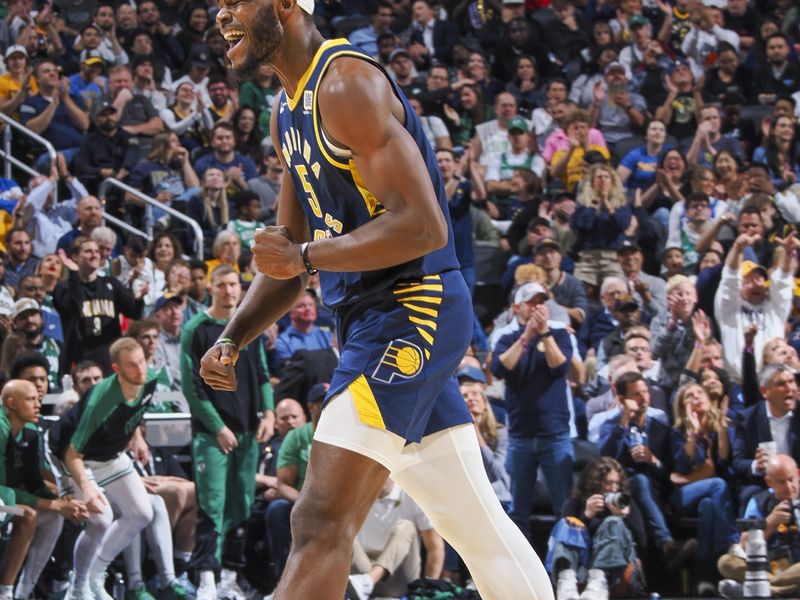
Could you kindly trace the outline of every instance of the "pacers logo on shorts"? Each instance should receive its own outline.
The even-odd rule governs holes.
[[[402,339],[392,340],[385,351],[377,367],[372,375],[372,378],[385,383],[392,383],[395,377],[410,379],[414,377],[421,371],[423,364],[423,355],[421,350],[417,345]]]

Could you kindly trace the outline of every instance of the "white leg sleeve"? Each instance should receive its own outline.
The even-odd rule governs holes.
[[[483,600],[554,600],[553,588],[543,565],[524,536],[503,510],[487,477],[474,429],[471,424],[456,427],[425,437],[420,443],[406,445],[402,438],[390,432],[365,425],[359,419],[350,392],[346,391],[326,404],[313,438],[366,456],[387,467],[395,481],[415,500],[431,520],[436,530],[447,539],[465,560]]]
[[[58,513],[51,511],[37,511],[37,528],[33,539],[30,545],[28,552],[16,591],[15,598],[26,599],[30,596],[43,569],[50,557],[63,527],[63,517]]]
[[[165,502],[160,496],[151,494],[150,499],[154,516],[152,521],[145,531],[147,542],[157,566],[161,580],[161,588],[176,579],[173,560],[173,544],[171,527]]]
[[[97,551],[97,561],[102,568],[93,567],[93,571],[104,570],[113,560],[151,521],[153,517],[153,510],[145,487],[139,475],[135,472],[131,472],[105,485],[105,492],[108,498],[119,510],[119,518],[115,520],[108,529]]]
[[[141,534],[137,534],[131,540],[128,546],[124,547],[123,554],[127,576],[127,589],[135,589],[139,587],[143,584],[142,569],[142,547]]]
[[[421,443],[408,445],[404,450],[391,476],[419,505],[431,520],[435,528],[459,553],[468,567],[483,600],[553,600],[554,596],[549,577],[542,563],[518,528],[505,513],[493,490],[486,474],[473,425],[464,425],[426,436]]]
[[[74,567],[76,584],[80,584],[88,578],[90,570],[97,555],[97,551],[106,533],[113,521],[113,514],[110,505],[104,504],[101,513],[91,514],[85,524],[84,529],[79,535],[74,548]],[[84,496],[80,489],[76,488],[74,492],[76,499],[83,500]],[[97,485],[93,480],[91,485]]]

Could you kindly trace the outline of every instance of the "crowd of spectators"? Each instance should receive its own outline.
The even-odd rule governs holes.
[[[474,298],[473,343],[458,375],[494,489],[514,520],[540,550],[550,535],[547,564],[560,598],[593,598],[675,590],[671,573],[685,568],[698,595],[720,591],[741,593],[744,551],[735,520],[742,515],[766,517],[770,551],[800,563],[800,539],[787,507],[798,496],[800,299],[797,226],[800,222],[800,8],[789,0],[349,0],[316,6],[314,18],[327,38],[346,37],[384,68],[421,122],[441,168],[460,266]],[[227,44],[215,22],[216,4],[178,0],[107,2],[103,0],[9,0],[0,11],[0,111],[53,144],[56,160],[15,131],[12,153],[40,174],[13,170],[11,179],[0,178],[0,368],[5,377],[31,381],[40,397],[59,394],[42,412],[54,420],[112,369],[111,345],[125,334],[138,340],[160,395],[152,411],[191,412],[207,443],[225,451],[261,440],[253,506],[247,526],[221,530],[223,517],[196,503],[191,465],[176,466],[170,452],[140,469],[151,494],[161,495],[173,535],[176,582],[207,600],[215,569],[222,568],[219,595],[239,599],[257,588],[268,593],[284,566],[291,538],[288,515],[302,485],[320,402],[337,359],[334,315],[322,305],[316,278],[288,315],[264,334],[252,359],[261,419],[234,426],[197,409],[210,392],[183,364],[197,328],[219,325],[253,277],[249,248],[257,228],[276,222],[275,201],[285,167],[268,131],[281,81],[266,64],[253,81],[236,82],[226,67]],[[469,573],[411,502],[389,480],[355,549],[351,597],[399,593],[418,575],[459,581]],[[45,597],[66,585],[75,537],[67,524],[55,550],[57,568],[45,570],[36,593]],[[774,559],[773,592],[796,596],[800,586]],[[126,553],[130,594],[147,600],[138,562]],[[17,575],[0,564],[0,599]],[[28,598],[36,582],[23,570],[19,597]],[[231,533],[221,554],[204,541]],[[113,177],[139,193],[102,185]],[[130,228],[111,228],[103,214],[123,220]],[[197,230],[163,208],[168,207],[196,221]],[[607,494],[630,496],[624,507]],[[388,514],[403,502],[405,518]]]

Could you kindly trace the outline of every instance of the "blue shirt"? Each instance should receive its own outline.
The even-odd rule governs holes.
[[[620,164],[630,170],[631,174],[626,183],[626,188],[631,189],[639,188],[643,190],[651,186],[655,181],[657,165],[660,155],[650,156],[647,152],[647,146],[643,145],[629,152],[622,160]],[[662,152],[665,152],[670,148],[666,146]]]
[[[508,370],[499,359],[521,335],[525,328],[520,328],[516,331],[503,336],[498,342],[493,351],[492,371],[497,377],[504,378],[506,382],[505,404],[507,409],[509,432],[512,437],[529,438],[540,436],[554,436],[569,432],[570,414],[566,392],[568,370],[573,351],[568,332],[564,329],[550,329],[553,338],[566,359],[563,364],[555,368],[550,368],[547,364],[544,352],[539,349],[540,338],[534,338],[522,353],[516,368]]]
[[[217,168],[226,171],[230,168],[236,166],[241,166],[244,173],[244,179],[249,180],[258,177],[257,169],[253,161],[248,157],[236,152],[232,161],[225,163],[217,160],[213,152],[212,152],[198,159],[195,165],[195,170],[199,178],[202,178],[206,170],[210,168]]]
[[[331,347],[332,336],[330,331],[323,330],[315,325],[309,333],[303,333],[299,331],[290,324],[286,330],[279,335],[277,339],[274,352],[277,364],[281,366],[283,362],[288,359],[298,350],[318,350]]]
[[[56,150],[61,150],[80,147],[84,138],[84,134],[74,124],[64,102],[60,102],[48,127],[42,132],[42,136],[53,144]],[[50,101],[38,94],[28,99],[20,108],[20,117],[23,125],[33,118],[39,115],[50,105]],[[80,109],[86,110],[85,103],[81,97],[71,93],[71,98]]]
[[[79,72],[69,77],[70,85],[70,93],[82,97],[87,106],[105,95],[105,80],[103,88],[92,81],[84,81],[81,77]]]
[[[377,35],[372,25],[370,25],[353,31],[348,37],[350,43],[358,47],[370,56],[377,57],[378,53],[377,39]]]
[[[462,268],[475,268],[472,235],[472,221],[470,213],[471,197],[471,183],[464,178],[459,184],[452,197],[448,199],[448,207],[453,230],[453,236],[456,254]]]

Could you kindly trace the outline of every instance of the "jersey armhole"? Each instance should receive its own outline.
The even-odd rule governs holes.
[[[391,89],[394,95],[400,102],[403,112],[403,120],[400,124],[405,128],[408,121],[408,113],[407,102],[401,91],[383,67],[372,58],[354,51],[343,51],[342,53],[332,57],[326,63],[323,67],[317,79],[317,89],[321,86],[323,80],[331,64],[337,59],[345,56],[362,60],[379,70],[386,78]],[[328,148],[331,154],[343,160],[349,161],[352,157],[352,151],[336,145],[330,141],[329,137],[325,133],[318,104],[318,98],[315,97],[314,102],[313,118],[315,127],[320,133],[320,143]]]

